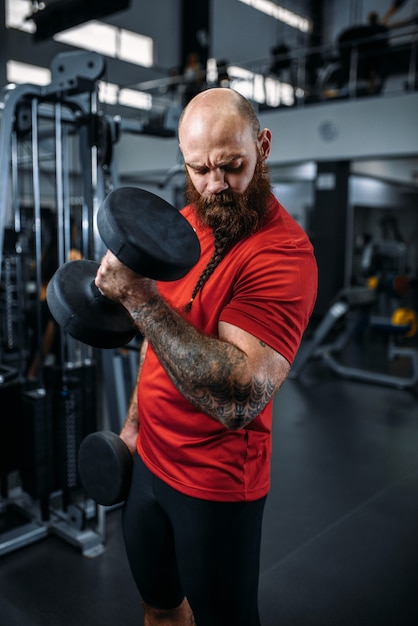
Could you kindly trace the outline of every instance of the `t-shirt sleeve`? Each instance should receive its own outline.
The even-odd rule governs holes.
[[[291,246],[261,250],[250,259],[238,274],[231,300],[221,313],[220,320],[234,325],[257,337],[278,352],[291,364],[296,354],[313,309],[317,291],[317,268],[311,243],[307,239],[303,246],[297,247]]]

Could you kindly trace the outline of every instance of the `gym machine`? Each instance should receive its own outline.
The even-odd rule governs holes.
[[[43,225],[45,209],[51,206],[55,219],[56,265],[65,265],[75,247],[81,258],[97,262],[106,250],[96,227],[98,211],[108,193],[119,186],[111,148],[123,130],[139,134],[148,132],[138,123],[105,117],[98,108],[98,81],[106,69],[103,57],[89,51],[59,54],[51,63],[51,84],[42,87],[34,85],[6,86],[0,93],[0,313],[0,396],[5,408],[0,419],[0,514],[4,519],[0,536],[0,555],[25,546],[54,533],[81,550],[83,555],[91,557],[101,553],[105,543],[105,518],[108,508],[94,501],[84,492],[78,470],[78,450],[84,437],[105,427],[117,432],[126,413],[127,403],[135,381],[140,338],[135,337],[122,349],[102,350],[82,342],[57,326],[58,350],[51,364],[42,352],[43,339],[42,312],[39,295],[44,287],[42,270],[47,239]],[[38,346],[38,364],[35,379],[27,379],[30,337]],[[35,327],[28,329],[26,312],[35,309]],[[78,227],[77,239],[73,239],[73,223]]]
[[[411,309],[397,309],[391,317],[373,315],[373,310],[378,298],[377,290],[361,286],[345,288],[339,292],[325,315],[315,330],[311,339],[306,341],[297,355],[291,369],[289,378],[298,379],[309,362],[314,359],[321,359],[330,369],[343,378],[391,386],[400,389],[413,388],[418,381],[418,350],[414,347],[396,344],[396,337],[405,337],[412,336],[418,331],[416,315]],[[342,357],[343,351],[363,332],[366,327],[388,336],[388,345],[386,357],[389,363],[398,359],[406,359],[410,366],[410,375],[388,373],[346,364]]]

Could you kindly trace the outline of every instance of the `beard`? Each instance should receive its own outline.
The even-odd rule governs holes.
[[[268,209],[268,202],[271,192],[271,184],[267,174],[268,170],[259,154],[258,156],[253,177],[245,192],[241,193],[226,191],[204,197],[196,190],[186,169],[186,198],[189,204],[195,205],[197,217],[200,223],[211,228],[214,235],[214,252],[208,264],[201,274],[195,286],[189,302],[185,305],[184,309],[187,313],[191,310],[194,300],[221,261],[237,242],[256,232],[264,225]]]
[[[260,155],[258,154],[254,175],[245,192],[241,193],[226,191],[203,197],[195,188],[186,170],[186,198],[188,203],[196,206],[196,214],[200,222],[213,230],[216,243],[222,241],[222,246],[230,247],[235,243],[245,237],[257,232],[264,224],[268,208],[268,201],[271,194],[271,185],[268,175],[268,170]]]

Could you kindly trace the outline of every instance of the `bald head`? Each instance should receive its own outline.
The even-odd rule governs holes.
[[[202,195],[207,196],[220,193],[228,189],[233,192],[242,193],[246,190],[253,176],[258,158],[265,160],[269,155],[271,134],[267,128],[260,131],[258,119],[251,104],[239,93],[227,88],[214,88],[202,92],[192,99],[183,112],[179,124],[179,141],[187,171],[197,191]]]
[[[182,113],[179,122],[179,135],[180,137],[183,124],[188,124],[200,118],[201,124],[205,123],[211,125],[213,121],[223,119],[226,125],[229,119],[234,119],[241,118],[242,122],[249,126],[255,142],[256,141],[260,128],[257,116],[250,102],[239,93],[229,88],[213,88],[201,92],[191,100]]]

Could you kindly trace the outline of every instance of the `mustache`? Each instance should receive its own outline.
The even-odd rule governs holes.
[[[229,206],[237,202],[240,194],[230,191],[224,191],[217,194],[213,194],[204,197],[200,196],[200,203],[202,207],[225,206]]]

